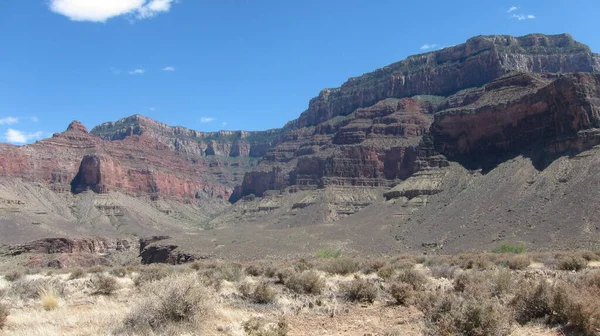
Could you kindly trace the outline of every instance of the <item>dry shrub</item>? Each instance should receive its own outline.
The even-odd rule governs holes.
[[[103,266],[97,265],[98,266],[93,266],[88,269],[88,273],[103,273],[105,270]]]
[[[323,267],[323,270],[331,274],[348,275],[357,272],[359,269],[359,263],[352,259],[348,258],[338,258],[329,260]]]
[[[479,254],[475,255],[469,254],[464,254],[456,257],[456,264],[460,266],[463,269],[486,270],[492,269],[494,266],[493,261],[497,256],[485,254]]]
[[[269,283],[265,281],[261,281],[255,288],[251,295],[252,302],[259,304],[269,304],[275,302],[276,298],[276,292],[274,291]]]
[[[111,268],[110,274],[117,277],[123,278],[126,276],[128,272],[126,268],[124,267],[116,267],[112,269]]]
[[[581,257],[588,261],[588,262],[595,261],[599,261],[600,259],[600,257],[596,253],[589,251],[584,251],[580,253]]]
[[[9,309],[7,305],[3,303],[0,302],[0,330],[3,329],[6,323],[9,313]]]
[[[276,296],[276,292],[271,288],[270,284],[266,281],[262,281],[255,285],[249,282],[244,282],[237,287],[241,295],[246,299],[258,304],[267,304],[275,302]]]
[[[552,296],[551,287],[549,283],[544,279],[538,280],[523,280],[516,286],[517,290],[510,304],[514,311],[516,320],[521,324],[524,324],[532,320],[537,319],[544,318],[548,316],[552,313],[552,309],[550,305]]]
[[[343,294],[344,298],[350,301],[357,302],[366,302],[373,303],[377,296],[377,289],[375,285],[362,278],[356,276],[353,280],[347,283],[343,283],[340,287]]]
[[[553,295],[551,305],[554,315],[553,317],[556,322],[565,324],[572,329],[576,330],[581,335],[587,335],[591,336],[599,334],[597,332],[600,328],[600,293],[597,289],[586,287],[576,287],[575,285],[564,282],[558,282],[553,289]]]
[[[249,320],[244,322],[242,325],[247,335],[252,336],[286,336],[289,331],[289,327],[285,319],[281,319],[277,324],[270,324],[266,322],[263,318],[254,317]]]
[[[298,272],[302,272],[313,269],[316,266],[312,263],[305,259],[299,259],[293,266],[295,271]]]
[[[427,331],[429,335],[461,335],[484,336],[504,336],[510,334],[512,327],[512,316],[510,310],[505,307],[499,300],[487,298],[467,298],[451,293],[450,294],[442,295],[424,311],[424,315]]]
[[[397,277],[397,281],[409,284],[414,287],[412,289],[418,290],[424,287],[428,282],[427,278],[421,271],[413,269],[408,269],[400,272]]]
[[[228,263],[224,264],[218,265],[215,268],[209,271],[211,277],[216,280],[225,280],[231,282],[237,282],[241,280],[244,275],[244,271],[242,265],[237,263]]]
[[[558,262],[556,266],[558,270],[575,271],[579,271],[586,268],[588,263],[585,259],[579,256],[573,255],[564,256],[559,258]]]
[[[4,276],[5,280],[6,280],[10,282],[14,282],[23,278],[24,274],[25,273],[21,270],[14,270],[9,272]]]
[[[455,277],[454,284],[454,291],[466,297],[484,298],[493,297],[492,278],[489,273],[485,273],[477,271],[465,271],[460,273]]]
[[[276,272],[276,276],[277,280],[276,283],[281,284],[285,284],[296,272],[292,269],[284,269]]]
[[[160,280],[168,276],[172,273],[172,269],[170,267],[162,265],[149,265],[151,266],[146,266],[139,269],[138,275],[134,279],[134,284],[137,286],[147,283]]]
[[[378,272],[381,268],[382,269],[386,264],[385,260],[375,259],[373,260],[367,260],[362,262],[361,268],[361,272],[364,274],[370,274]]]
[[[439,265],[434,265],[429,267],[430,273],[431,271],[431,276],[437,279],[445,278],[446,279],[454,279],[456,273],[460,268],[459,266],[446,264],[443,264]]]
[[[274,266],[270,264],[270,265],[265,266],[264,275],[266,277],[271,278],[276,277],[277,272],[277,268]]]
[[[190,264],[190,268],[196,271],[199,271],[202,267],[202,263],[196,260],[197,261],[195,261]]]
[[[246,274],[250,275],[251,276],[257,277],[263,274],[265,271],[263,267],[260,265],[252,264],[248,266],[245,269]]]
[[[72,271],[69,276],[69,280],[73,280],[82,278],[86,276],[86,272],[82,269],[81,268],[77,268]]]
[[[13,296],[18,297],[24,300],[31,299],[38,299],[44,291],[51,291],[60,296],[64,296],[66,285],[58,278],[40,278],[36,279],[22,279],[13,283],[10,288],[10,294]]]
[[[596,272],[591,272],[587,274],[583,277],[583,280],[587,286],[596,287],[594,288],[600,289],[600,271],[594,271]]]
[[[317,295],[322,293],[325,287],[325,281],[317,272],[313,271],[307,271],[300,274],[296,273],[292,274],[284,283],[287,288],[297,293],[304,294],[310,294]]]
[[[413,300],[415,295],[415,291],[413,286],[409,284],[401,282],[395,282],[390,285],[389,292],[394,299],[397,304],[407,306],[411,304]]]
[[[153,334],[160,335],[165,334],[165,330],[177,325],[188,324],[196,332],[209,310],[207,303],[209,296],[195,274],[176,274],[163,279],[146,284],[141,289],[144,297],[125,318],[122,327],[114,334],[124,334],[147,335]]]
[[[512,270],[523,270],[527,268],[531,263],[531,259],[529,256],[525,255],[516,255],[507,258],[504,263],[506,266]]]
[[[489,280],[491,287],[491,293],[493,296],[500,297],[503,295],[508,293],[513,287],[513,274],[510,270],[506,269],[501,269],[489,273]]]
[[[391,278],[394,274],[396,271],[393,267],[389,266],[385,266],[381,268],[380,268],[377,273],[379,277],[385,280],[387,280]]]
[[[117,281],[114,277],[101,274],[99,274],[94,276],[91,280],[94,290],[93,294],[102,295],[110,295],[114,293],[119,287]]]
[[[40,295],[41,305],[44,310],[49,311],[57,309],[59,306],[58,298],[56,293],[50,289],[46,290],[41,290]]]

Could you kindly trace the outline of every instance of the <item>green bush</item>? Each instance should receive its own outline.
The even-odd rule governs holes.
[[[323,248],[325,249],[320,249],[316,252],[315,256],[320,259],[338,258],[341,257],[342,253],[341,249],[329,248]]]
[[[526,250],[526,245],[523,241],[521,243],[513,245],[512,245],[508,243],[504,243],[499,246],[492,251],[494,253],[501,254],[506,253],[510,253],[517,254],[524,253]]]

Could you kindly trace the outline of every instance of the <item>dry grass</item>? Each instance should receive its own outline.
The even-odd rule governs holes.
[[[0,326],[4,323],[3,334],[10,335],[260,335],[297,335],[320,334],[343,335],[507,335],[515,336],[538,334],[557,336],[556,328],[573,335],[594,335],[600,324],[600,272],[590,269],[577,272],[545,268],[539,263],[531,267],[510,267],[506,262],[517,257],[534,258],[527,255],[463,255],[420,258],[405,257],[363,260],[345,258],[239,263],[203,261],[181,266],[138,266],[126,271],[123,277],[114,277],[104,273],[81,278],[72,274],[78,272],[26,275],[13,282],[0,280]],[[582,254],[544,255],[561,261],[568,257],[583,258]],[[476,266],[486,264],[482,259],[492,264],[490,268]],[[471,267],[464,270],[459,264]]]
[[[40,294],[40,298],[41,306],[44,310],[48,311],[58,309],[59,307],[59,302],[57,296],[57,295],[54,291],[50,290],[43,290]]]

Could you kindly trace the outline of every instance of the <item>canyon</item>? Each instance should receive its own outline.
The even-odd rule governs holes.
[[[322,90],[301,115],[281,128],[259,132],[234,131],[204,132],[166,125],[138,114],[99,125],[88,131],[80,122],[72,122],[64,132],[27,146],[0,145],[0,231],[3,244],[22,244],[49,236],[108,237],[168,236],[140,248],[144,260],[175,263],[217,256],[247,257],[270,255],[300,255],[333,245],[355,253],[436,252],[480,251],[503,241],[525,241],[536,249],[592,246],[600,236],[594,225],[597,177],[600,139],[600,56],[567,34],[522,36],[477,36],[462,44],[415,56],[347,81],[340,88]]]

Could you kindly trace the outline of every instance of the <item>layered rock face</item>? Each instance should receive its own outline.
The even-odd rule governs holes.
[[[417,146],[423,134],[427,133],[432,119],[432,112],[436,109],[437,97],[416,97],[400,99],[386,99],[370,107],[358,109],[348,116],[338,117],[322,123],[313,128],[304,128],[287,132],[282,143],[269,151],[258,168],[246,174],[243,186],[235,190],[232,200],[236,200],[242,196],[251,194],[262,196],[266,190],[280,189],[293,185],[302,189],[326,186],[388,187],[396,180],[405,178],[414,172],[414,163],[418,156]]]
[[[93,128],[90,133],[106,140],[121,140],[133,135],[144,135],[161,143],[173,150],[192,156],[200,157],[207,156],[244,157],[260,158],[265,155],[269,148],[278,142],[278,137],[281,133],[281,129],[254,132],[242,131],[201,132],[178,126],[170,126],[140,115],[134,115],[114,122],[107,122]]]
[[[52,138],[42,140],[31,145],[19,147],[3,144],[0,148],[0,167],[3,176],[17,177],[26,181],[47,183],[57,192],[79,192],[90,190],[99,193],[105,193],[111,191],[122,191],[135,196],[142,196],[174,198],[187,202],[193,202],[197,199],[216,199],[226,200],[230,195],[232,187],[219,181],[219,178],[230,178],[226,165],[218,165],[206,160],[199,159],[195,160],[180,154],[154,139],[144,136],[133,135],[123,140],[106,141],[88,133],[84,126],[74,121],[64,133],[54,134]]]
[[[530,35],[522,37],[500,36],[481,36],[470,39],[464,44],[425,54],[414,56],[371,73],[350,80],[337,89],[326,89],[310,102],[309,109],[286,127],[280,143],[267,152],[260,165],[245,175],[243,184],[235,190],[231,200],[235,201],[246,195],[262,196],[267,190],[279,190],[291,186],[305,187],[340,186],[393,186],[417,172],[446,166],[447,162],[438,151],[453,157],[465,150],[463,128],[469,128],[469,151],[477,156],[483,152],[494,155],[492,146],[479,144],[480,139],[493,137],[502,132],[513,132],[506,137],[489,140],[508,148],[521,148],[541,134],[536,131],[546,121],[527,119],[532,125],[506,128],[514,114],[527,115],[532,114],[549,115],[554,112],[541,105],[542,96],[556,100],[554,110],[567,101],[577,110],[583,90],[572,88],[577,92],[567,92],[569,86],[577,86],[578,79],[561,79],[553,74],[579,72],[599,72],[598,57],[589,48],[566,35]],[[556,123],[566,122],[565,118],[576,117],[577,129],[595,127],[588,121],[596,112],[589,112],[585,118],[568,113]],[[435,114],[435,121],[432,146],[418,146],[430,132],[430,126]],[[493,117],[482,118],[481,113],[472,113],[478,117],[466,117],[474,108],[490,110]],[[537,90],[555,81],[555,85],[538,94],[537,98],[526,98],[527,94],[536,95]],[[504,103],[523,98],[522,102],[506,111]],[[548,74],[541,76],[527,77],[531,73]],[[462,119],[451,117],[461,111]],[[589,91],[588,100],[596,93]],[[493,81],[503,76],[503,81]],[[589,77],[583,81],[594,81]]]
[[[469,39],[466,43],[438,51],[410,57],[402,61],[356,78],[352,78],[339,88],[323,90],[318,97],[311,100],[309,107],[298,119],[297,126],[301,128],[315,125],[339,115],[347,115],[358,108],[370,106],[383,99],[392,97],[399,98],[425,94],[446,96],[466,88],[481,86],[510,71],[567,73],[568,72],[587,72],[600,71],[598,56],[593,54],[587,46],[573,40],[571,36],[565,34],[552,36],[540,35],[528,35],[523,37],[501,36],[480,36]]]
[[[483,89],[471,94],[472,103],[463,106],[447,109],[435,115],[432,131],[436,149],[450,158],[462,160],[468,165],[479,165],[487,163],[497,163],[508,155],[517,154],[528,146],[539,145],[540,149],[550,153],[560,153],[570,149],[580,151],[600,143],[600,74],[583,73],[556,75],[541,75],[526,73],[516,73],[501,78],[487,85]]]
[[[25,253],[57,254],[64,253],[85,253],[96,254],[134,250],[138,248],[138,242],[134,240],[122,239],[94,238],[47,238],[20,245],[11,245],[2,247],[3,254],[12,255],[17,255]]]

